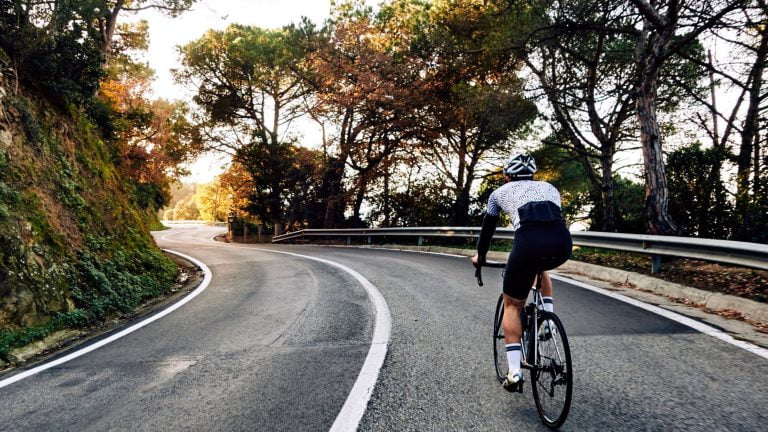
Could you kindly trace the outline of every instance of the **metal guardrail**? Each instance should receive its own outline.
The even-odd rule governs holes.
[[[670,256],[697,259],[735,265],[764,270],[768,270],[768,245],[764,244],[722,240],[681,237],[583,231],[571,232],[574,245],[609,249],[648,254],[654,256],[653,273],[657,272],[661,264],[661,256]],[[477,238],[480,232],[479,227],[405,227],[401,228],[357,229],[307,229],[284,234],[273,238],[273,244],[306,238],[331,237],[346,238],[349,245],[352,237],[367,237],[367,242],[372,243],[372,237],[417,237],[419,246],[423,244],[423,237],[442,237]],[[514,240],[514,231],[507,228],[497,228],[494,239]]]

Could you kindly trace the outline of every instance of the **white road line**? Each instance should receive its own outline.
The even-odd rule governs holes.
[[[365,361],[354,385],[336,418],[330,430],[335,431],[355,431],[363,417],[385,359],[391,332],[391,315],[387,304],[381,293],[374,285],[358,272],[346,266],[333,261],[306,255],[268,249],[243,247],[250,250],[263,251],[288,255],[316,261],[339,268],[354,277],[365,289],[374,307],[376,317],[371,345]]]
[[[768,359],[768,349],[763,348],[747,342],[736,339],[723,331],[703,323],[666,309],[639,301],[620,294],[616,293],[582,282],[558,275],[551,274],[552,278],[558,280],[592,291],[629,304],[664,317],[694,329],[698,331],[753,353],[765,359]]]
[[[165,251],[173,254],[190,261],[203,270],[204,274],[204,278],[202,282],[196,289],[179,301],[161,312],[139,322],[111,336],[55,360],[48,362],[29,370],[22,372],[0,381],[0,389],[51,368],[55,367],[82,356],[121,338],[165,316],[178,309],[193,299],[206,289],[212,278],[212,274],[209,268],[202,262],[192,257],[172,250],[164,249]]]
[[[282,254],[312,260],[336,267],[346,272],[352,276],[362,285],[374,307],[375,319],[373,335],[370,348],[360,372],[342,408],[329,431],[337,432],[356,431],[359,424],[365,412],[385,359],[391,334],[391,315],[387,303],[378,289],[362,275],[351,268],[336,262],[312,256],[257,247],[237,246],[230,244],[221,244],[222,247],[247,249],[253,251],[261,251]],[[221,234],[217,234],[208,240],[215,242],[214,238]]]

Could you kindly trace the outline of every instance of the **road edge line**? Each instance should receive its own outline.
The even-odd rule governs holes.
[[[579,281],[557,274],[556,270],[549,274],[554,279],[559,280],[623,302],[661,316],[688,327],[754,354],[768,360],[768,350],[752,343],[740,340],[721,330],[710,325],[685,316],[679,313],[675,312],[634,299],[627,296],[609,291],[587,283]],[[381,250],[388,250],[436,255],[449,256],[459,258],[467,258],[463,255],[424,251],[410,250],[390,248],[370,248],[354,246],[340,245],[333,245],[333,247]]]
[[[387,352],[391,334],[391,316],[388,305],[383,296],[376,286],[354,269],[334,261],[308,255],[259,247],[240,246],[235,244],[218,242],[214,239],[221,234],[216,234],[209,238],[209,242],[220,243],[220,247],[231,247],[282,254],[317,261],[343,270],[355,278],[364,288],[374,308],[375,320],[371,346],[353,387],[330,429],[331,432],[337,432],[356,431],[367,409],[367,406],[377,382],[379,373],[383,365]]]
[[[691,328],[707,335],[743,349],[768,360],[768,349],[740,340],[721,330],[709,325],[675,312],[656,306],[601,288],[557,274],[551,274],[552,279],[559,280],[626,303],[656,314]]]
[[[364,288],[374,308],[375,320],[371,346],[358,376],[342,408],[330,429],[331,432],[344,431],[355,431],[367,410],[367,406],[376,384],[387,353],[391,332],[391,315],[385,299],[376,286],[354,269],[336,262],[321,258],[289,252],[271,249],[237,246],[233,247],[282,254],[317,261],[341,269],[355,278]]]
[[[211,282],[212,276],[210,268],[199,260],[188,255],[169,249],[161,249],[164,251],[188,260],[200,268],[204,273],[204,278],[200,285],[189,294],[169,307],[104,339],[77,350],[60,358],[51,361],[22,372],[16,374],[6,379],[0,380],[0,389],[37,374],[46,370],[60,365],[80,357],[132,333],[147,325],[168,315],[193,299],[205,290]]]

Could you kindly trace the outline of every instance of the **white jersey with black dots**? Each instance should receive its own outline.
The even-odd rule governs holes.
[[[490,196],[487,208],[487,214],[493,216],[498,216],[500,212],[507,213],[510,217],[512,230],[516,230],[520,227],[518,209],[527,203],[541,201],[551,201],[559,207],[561,207],[561,198],[557,189],[549,183],[541,181],[525,180],[508,182],[497,189]]]

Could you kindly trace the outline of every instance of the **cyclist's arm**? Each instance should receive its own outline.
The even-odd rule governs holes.
[[[486,255],[489,249],[493,235],[494,234],[499,217],[500,209],[496,201],[496,195],[494,191],[489,198],[487,210],[484,217],[480,235],[478,239],[477,247],[478,253],[478,259],[479,263],[484,263]]]
[[[477,242],[478,260],[480,264],[485,262],[486,255],[489,249],[493,235],[495,231],[499,216],[486,213],[484,217],[480,235]]]

